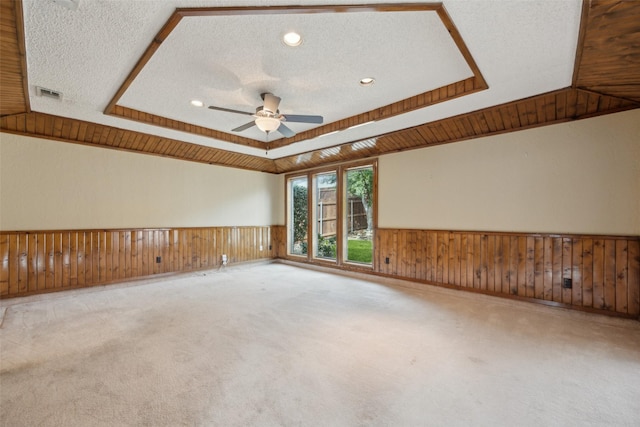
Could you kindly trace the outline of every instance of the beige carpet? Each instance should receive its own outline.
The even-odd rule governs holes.
[[[263,264],[238,267],[148,282],[1,301],[6,310],[0,334],[1,346],[0,407],[3,426],[335,426],[639,426],[640,409],[640,322],[604,317],[431,287],[421,291],[278,264]]]

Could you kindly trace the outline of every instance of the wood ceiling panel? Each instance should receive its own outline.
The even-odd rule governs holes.
[[[584,26],[584,39],[582,48],[578,53],[579,58],[575,82],[575,86],[611,95],[634,100],[640,100],[640,1],[604,0],[591,0]]]
[[[0,116],[26,112],[30,110],[28,91],[25,51],[22,4],[21,0],[1,0],[0,5],[0,44],[1,48],[0,63]]]

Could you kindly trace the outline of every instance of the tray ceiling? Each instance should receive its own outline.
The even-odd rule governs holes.
[[[237,7],[235,2],[209,1],[112,1],[80,0],[74,11],[49,0],[24,0],[24,18],[31,105],[32,110],[140,131],[211,147],[273,159],[370,137],[571,85],[579,26],[581,1],[502,2],[444,1],[442,8],[490,88],[471,94],[420,108],[409,108],[378,117],[375,123],[350,130],[350,122],[331,124],[468,78],[474,73],[436,10],[401,12],[367,8],[349,13],[292,13],[287,9],[266,14],[254,12],[266,6],[287,5],[283,2],[248,2],[243,13],[234,11],[212,16],[186,16],[175,25],[168,22],[177,8],[208,8]],[[278,141],[271,135],[271,149],[267,154],[264,134],[254,128],[235,136],[229,130],[246,122],[248,117],[191,107],[189,99],[200,99],[206,104],[252,112],[261,104],[259,94],[269,90],[282,98],[281,111],[298,114],[317,114],[325,117],[325,126],[315,133],[304,133],[314,126],[292,123],[290,127],[304,138],[294,138],[292,143]],[[139,60],[144,65],[116,102],[119,106],[151,115],[149,120],[135,122],[103,113]],[[303,36],[303,44],[294,48],[283,45],[279,37],[293,29]],[[62,92],[63,102],[36,96],[36,85]],[[152,126],[147,123],[164,124],[163,118],[206,129],[202,132],[185,132],[186,126]],[[370,76],[377,80],[372,87],[360,87],[358,79]],[[166,25],[173,27],[161,44],[153,45]],[[150,45],[154,50],[149,58],[142,58]],[[338,128],[343,132],[317,138]],[[321,2],[305,1],[303,6],[315,6]],[[438,8],[441,4],[425,4],[420,6]],[[352,2],[334,1],[335,6]]]

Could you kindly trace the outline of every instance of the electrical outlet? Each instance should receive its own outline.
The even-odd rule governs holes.
[[[260,251],[263,251],[263,245],[260,245],[259,248]]]
[[[156,259],[156,263],[161,263],[161,256],[157,256]]]
[[[222,264],[225,265],[227,264],[227,256],[228,255],[224,254],[222,256]]]
[[[385,259],[385,264],[389,264],[390,263],[390,259],[391,258],[387,257]]]
[[[572,287],[572,279],[570,278],[563,278],[562,288],[567,289],[571,289]]]

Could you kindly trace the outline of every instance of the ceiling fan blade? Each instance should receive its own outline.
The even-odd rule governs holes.
[[[279,132],[284,136],[287,137],[291,137],[295,135],[295,132],[294,132],[289,128],[282,123],[280,123],[280,125],[277,130]]]
[[[275,113],[278,111],[278,107],[281,100],[282,99],[269,93],[268,93],[263,94],[264,105],[263,108],[273,113]]]
[[[252,122],[249,122],[236,128],[232,129],[233,132],[240,132],[255,126],[255,121],[250,121]]]
[[[286,121],[293,122],[302,123],[306,123],[323,124],[323,117],[315,115],[300,115],[288,114],[284,114]]]
[[[236,113],[246,115],[252,115],[255,113],[250,113],[242,111],[230,109],[219,107],[214,106],[210,106],[207,108],[214,110],[216,110],[225,112]]]

